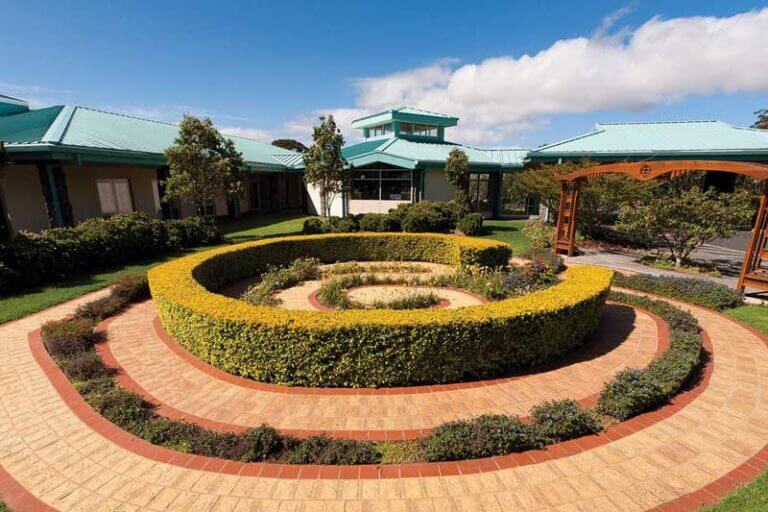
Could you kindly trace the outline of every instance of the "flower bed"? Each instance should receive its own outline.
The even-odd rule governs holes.
[[[149,275],[152,293],[165,328],[184,346],[199,357],[222,370],[267,382],[308,386],[369,387],[453,382],[469,378],[488,378],[516,368],[546,363],[580,346],[596,329],[612,276],[610,270],[587,267],[566,270],[562,282],[546,290],[485,305],[449,310],[394,311],[390,310],[322,312],[288,310],[248,304],[210,291],[254,274],[266,266],[303,257],[315,257],[327,262],[350,260],[406,260],[495,267],[506,264],[510,251],[507,245],[494,241],[444,235],[367,233],[274,238],[211,251],[186,257],[154,268]]]

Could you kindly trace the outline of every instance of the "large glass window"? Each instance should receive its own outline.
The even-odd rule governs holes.
[[[351,199],[366,200],[388,200],[407,201],[411,200],[411,191],[412,183],[410,171],[401,171],[375,170],[373,171],[355,171],[352,177],[352,184]]]

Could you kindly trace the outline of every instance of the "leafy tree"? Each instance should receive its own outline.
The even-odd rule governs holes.
[[[165,156],[170,168],[170,174],[165,183],[164,201],[169,201],[187,197],[193,202],[199,215],[204,205],[217,197],[224,196],[230,200],[242,195],[244,187],[244,161],[241,153],[237,151],[232,141],[223,137],[214,126],[209,118],[202,119],[186,114],[179,125],[179,133],[173,145],[165,150]]]
[[[625,175],[605,175],[582,184],[577,219],[579,229],[585,236],[596,237],[600,235],[600,227],[611,222],[622,205],[645,198],[655,186],[655,182],[642,182]],[[534,196],[551,211],[554,217],[557,217],[561,192],[561,183],[555,180],[556,176],[570,173],[596,164],[588,160],[575,162],[565,162],[557,164],[542,164],[524,171],[516,176],[512,182],[512,189],[515,193]]]
[[[695,249],[717,238],[730,236],[741,226],[749,222],[753,214],[752,200],[748,191],[742,191],[728,194],[716,192],[713,188],[706,191],[697,186],[685,189],[675,185],[661,190],[650,199],[631,205],[627,205],[622,208],[617,226],[619,230],[668,251],[670,257],[678,267],[684,263]]]
[[[344,168],[345,162],[341,150],[344,143],[344,138],[337,126],[332,115],[327,118],[320,117],[321,125],[313,127],[313,144],[304,155],[305,172],[304,177],[306,183],[311,186],[315,186],[319,188],[321,200],[321,214],[326,217],[330,217],[330,208],[335,198],[345,190],[345,177]]]
[[[469,212],[471,208],[469,193],[470,181],[470,171],[469,160],[465,152],[460,149],[456,148],[450,152],[446,161],[445,170],[447,179],[454,189],[454,201],[459,211],[459,217]]]
[[[304,153],[309,149],[302,143],[294,139],[277,139],[270,143],[274,146],[302,153]]]
[[[757,117],[756,121],[752,125],[753,128],[764,129],[768,129],[768,108],[764,108],[756,111],[754,113]]]

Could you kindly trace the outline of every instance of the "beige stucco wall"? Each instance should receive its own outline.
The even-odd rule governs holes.
[[[145,167],[135,167],[116,165],[90,165],[65,166],[64,169],[69,197],[75,223],[80,222],[88,218],[99,217],[103,215],[100,206],[96,183],[97,179],[127,179],[129,182],[135,211],[142,211],[156,217],[161,217],[161,212],[156,203],[156,195],[152,182],[157,176],[155,168]]]
[[[397,208],[399,204],[409,203],[412,201],[378,200],[355,200],[349,199],[349,213],[352,214],[377,213],[387,213],[391,209]]]
[[[0,192],[8,221],[13,232],[24,230],[31,231],[38,231],[49,227],[45,201],[43,196],[37,168],[31,165],[9,165],[0,172]]]
[[[428,169],[425,174],[424,189],[424,200],[429,201],[447,201],[452,199],[453,195],[453,189],[446,177],[444,169]]]

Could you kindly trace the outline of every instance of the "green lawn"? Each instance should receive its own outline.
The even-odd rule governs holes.
[[[490,220],[483,223],[490,232],[482,238],[489,238],[509,243],[513,249],[513,254],[518,255],[530,249],[531,245],[530,240],[522,234],[521,228],[530,221],[522,220]]]
[[[28,290],[21,294],[0,299],[0,324],[41,310],[103,287],[124,275],[145,272],[150,268],[158,264],[192,252],[210,249],[212,247],[200,247],[177,254],[164,256],[158,259],[119,267],[94,274],[75,276],[63,281]],[[300,233],[303,225],[304,216],[283,216],[268,215],[259,217],[249,216],[221,225],[227,243],[237,243],[275,235]]]
[[[757,479],[750,483],[729,494],[716,505],[705,510],[709,512],[763,512],[768,510],[768,471],[761,474]],[[744,322],[767,334],[768,334],[768,306],[746,305],[725,312],[726,314]]]

